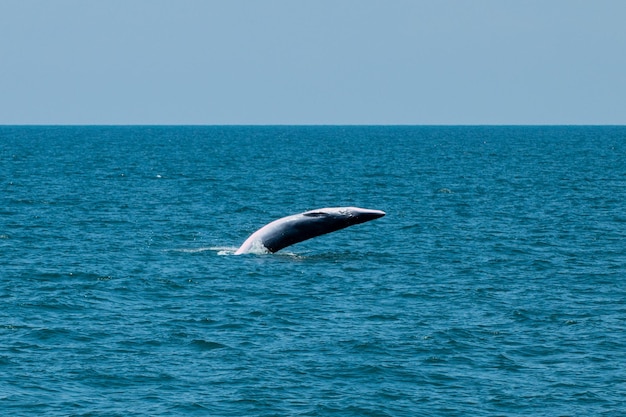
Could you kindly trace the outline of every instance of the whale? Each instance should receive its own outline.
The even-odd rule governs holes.
[[[303,241],[355,225],[363,223],[385,216],[386,212],[379,210],[367,209],[356,207],[332,207],[312,210],[278,219],[264,226],[249,236],[237,250],[235,255],[257,252],[267,252],[274,253],[284,248]]]

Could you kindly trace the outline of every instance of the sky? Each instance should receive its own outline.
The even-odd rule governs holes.
[[[0,0],[0,124],[147,124],[151,125],[398,124],[420,125],[533,124],[626,124],[626,0],[135,0]]]

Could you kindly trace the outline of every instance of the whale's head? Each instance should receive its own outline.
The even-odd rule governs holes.
[[[367,209],[356,207],[335,207],[331,208],[326,208],[318,209],[302,213],[302,216],[312,218],[326,219],[326,221],[335,221],[340,223],[344,223],[349,226],[366,222],[385,216],[386,212],[379,210]]]

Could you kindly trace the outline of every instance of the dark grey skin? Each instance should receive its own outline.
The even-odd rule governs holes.
[[[337,207],[335,208],[323,208],[281,218],[266,225],[251,235],[235,253],[236,255],[259,251],[267,251],[273,253],[296,243],[338,230],[354,225],[370,221],[385,216],[385,211],[366,209],[355,207]]]

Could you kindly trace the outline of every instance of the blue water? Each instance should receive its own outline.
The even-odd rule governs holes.
[[[530,416],[626,415],[626,127],[0,127],[0,414],[18,416]],[[275,254],[233,256],[234,250],[256,229],[277,218],[315,208],[348,205],[385,210],[383,218],[297,244]]]

